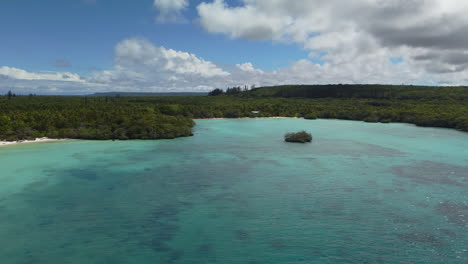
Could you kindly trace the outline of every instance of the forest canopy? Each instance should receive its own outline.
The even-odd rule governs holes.
[[[40,137],[61,138],[94,139],[100,140],[115,139],[125,140],[130,139],[157,139],[183,137],[192,135],[193,120],[183,116],[174,116],[163,114],[156,108],[148,104],[140,104],[114,98],[63,97],[18,97],[9,99],[0,98],[0,140],[13,140],[32,139]]]
[[[275,116],[290,117],[355,120],[370,122],[402,122],[425,126],[453,128],[468,132],[468,87],[385,86],[381,85],[317,85],[315,86],[288,86],[268,87],[252,89],[230,88],[228,94],[220,89],[209,94],[212,96],[174,96],[164,97],[160,96],[90,97],[18,96],[14,93],[0,97],[0,140],[10,140],[31,139],[39,137],[89,139],[160,139],[182,137],[192,135],[192,129],[195,124],[193,119],[214,118],[271,117]]]

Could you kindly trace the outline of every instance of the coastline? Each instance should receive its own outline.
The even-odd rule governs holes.
[[[225,117],[217,118],[193,118],[193,120],[204,120],[221,119],[276,119],[293,118],[302,118],[300,117],[286,117],[277,116],[273,117],[245,117],[229,118]]]
[[[54,139],[43,137],[45,138],[37,138],[34,140],[28,140],[10,141],[0,141],[0,148],[3,147],[19,145],[25,144],[40,143],[46,143],[63,141],[70,140],[68,139]]]
[[[226,117],[220,118],[193,118],[193,120],[202,120],[225,119],[282,119],[286,118],[297,119],[301,119],[313,121],[314,120],[334,120],[341,121],[362,122],[372,124],[404,124],[418,127],[422,128],[445,129],[464,133],[468,133],[468,131],[463,130],[452,127],[436,126],[427,126],[419,125],[415,123],[403,122],[392,121],[388,122],[379,122],[381,121],[372,122],[356,119],[350,119],[328,118],[305,119],[304,117],[286,117],[277,116],[273,117],[249,117],[227,118]]]
[[[402,122],[370,122],[362,120],[352,120],[346,119],[328,118],[306,119],[302,117],[292,117],[276,116],[271,117],[247,117],[229,118],[225,117],[219,118],[193,118],[194,121],[201,120],[219,120],[226,119],[224,120],[247,119],[293,119],[316,120],[334,120],[338,121],[361,122],[365,123],[386,124],[401,124],[414,126],[424,128],[441,129],[445,129],[463,133],[468,133],[468,131],[448,127],[426,126],[420,126],[416,124],[412,123]],[[0,140],[0,149],[5,147],[12,146],[16,146],[24,144],[45,143],[61,142],[65,141],[76,140],[81,140],[79,139],[66,138],[60,139],[43,137],[41,138],[37,138],[34,140],[5,141]],[[109,141],[107,140],[96,140],[99,141]],[[154,140],[160,140],[158,139],[151,139]],[[159,139],[165,139],[164,137]],[[137,138],[133,140],[138,140]]]

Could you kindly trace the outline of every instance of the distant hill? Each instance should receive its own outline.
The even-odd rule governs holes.
[[[256,97],[275,97],[298,98],[362,98],[385,99],[445,99],[468,100],[468,87],[464,86],[460,86],[456,87],[452,86],[445,87],[435,86],[390,85],[375,85],[371,84],[365,85],[331,84],[329,85],[287,85],[257,88],[240,94],[241,96]]]
[[[87,96],[98,97],[116,97],[120,96],[125,97],[137,97],[144,96],[149,97],[153,96],[158,97],[179,96],[207,96],[208,94],[209,93],[199,92],[178,92],[158,93],[136,92],[106,92],[102,93],[95,93]]]

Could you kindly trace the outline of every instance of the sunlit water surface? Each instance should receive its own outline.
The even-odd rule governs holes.
[[[237,120],[198,120],[194,137],[171,140],[114,142],[81,141],[15,146],[0,149],[0,263],[113,263],[243,263],[468,263],[468,134],[446,129],[423,128],[402,124],[371,124],[360,122],[325,120],[310,121],[299,119],[241,119]],[[311,131],[315,139],[312,144],[293,144],[283,142],[284,132],[303,130]]]

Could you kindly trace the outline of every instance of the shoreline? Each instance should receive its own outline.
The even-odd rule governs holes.
[[[10,141],[0,141],[0,147],[15,146],[24,144],[43,143],[49,143],[53,142],[66,141],[70,139],[54,139],[43,137],[45,138],[37,138],[34,140],[28,140]]]
[[[5,141],[0,140],[0,149],[5,147],[12,146],[16,146],[25,144],[46,143],[62,142],[66,141],[75,140],[81,140],[79,139],[72,139],[68,138],[58,139],[44,137],[42,138],[37,138],[34,140]],[[426,126],[419,126],[413,123],[399,122],[369,122],[362,120],[336,119],[338,118],[329,119],[325,118],[319,118],[315,119],[311,119],[311,121],[316,120],[332,120],[339,121],[360,122],[372,124],[395,124],[408,125],[422,128],[439,129],[450,130],[455,132],[468,133],[468,132],[459,129],[446,127]],[[193,118],[194,121],[199,120],[217,120],[224,119],[228,120],[243,119],[302,119],[307,120],[302,117],[289,117],[276,116],[272,117],[249,117],[227,118],[226,117],[220,118]],[[97,141],[110,141],[108,140],[94,140]],[[159,139],[151,139],[156,140],[165,139],[164,137]],[[140,139],[133,139],[136,140],[142,140]]]
[[[363,120],[346,119],[332,118],[322,118],[310,119],[306,119],[303,117],[286,117],[276,116],[274,117],[249,117],[227,118],[226,117],[220,118],[193,118],[193,120],[204,120],[225,119],[282,119],[286,118],[297,119],[301,119],[313,121],[314,120],[333,120],[340,121],[361,122],[371,124],[402,124],[414,126],[421,128],[443,129],[447,129],[450,130],[464,133],[468,133],[468,131],[463,130],[452,127],[434,126],[424,126],[413,123],[403,122],[392,121],[388,122],[371,122]]]
[[[297,119],[302,117],[286,117],[276,116],[274,117],[245,117],[229,118],[225,117],[217,118],[193,118],[193,120],[204,120],[221,119],[280,119],[289,118],[293,118]]]

